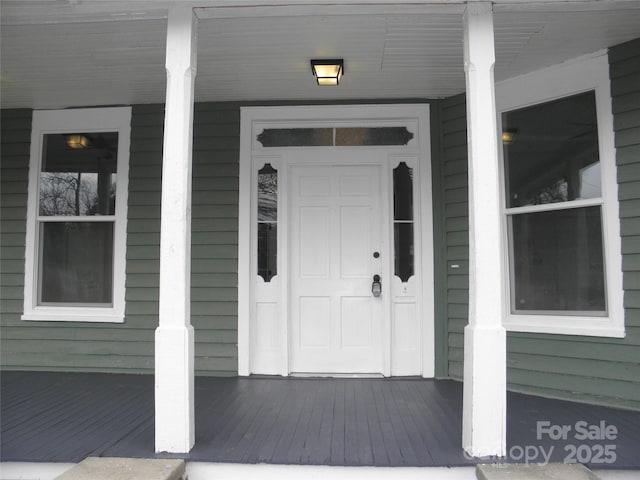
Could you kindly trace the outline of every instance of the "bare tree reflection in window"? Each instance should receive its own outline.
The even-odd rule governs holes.
[[[39,179],[39,215],[44,216],[70,216],[115,215],[117,136],[116,132],[106,132],[94,135],[91,144],[84,149],[72,149],[66,146],[64,134],[47,134],[44,138],[44,157]]]
[[[265,282],[269,282],[277,273],[277,181],[278,179],[277,172],[270,164],[266,164],[263,168],[258,171],[258,247],[257,255],[258,259],[258,274],[263,278]]]

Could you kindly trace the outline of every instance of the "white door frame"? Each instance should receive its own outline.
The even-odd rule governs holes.
[[[417,172],[414,182],[414,213],[417,229],[415,268],[422,281],[414,295],[418,306],[415,312],[420,338],[420,375],[433,378],[435,369],[433,267],[433,236],[429,104],[395,104],[385,105],[267,107],[241,107],[241,121],[239,185],[238,276],[238,374],[244,376],[257,372],[251,361],[255,336],[251,330],[259,328],[253,323],[257,299],[262,312],[275,319],[282,319],[268,340],[274,347],[274,355],[267,357],[268,373],[286,376],[289,372],[288,306],[289,296],[287,285],[288,255],[278,255],[278,275],[267,284],[256,280],[256,254],[257,248],[255,219],[257,182],[256,172],[263,164],[270,163],[279,173],[279,185],[287,185],[286,168],[278,152],[279,148],[265,148],[255,137],[266,128],[323,127],[352,126],[364,127],[379,126],[406,126],[414,136],[406,146],[390,147],[321,147],[329,150],[340,148],[387,149],[390,160],[397,164],[402,161],[413,162]],[[282,194],[278,193],[278,252],[288,252],[287,240],[286,189],[282,189]],[[390,326],[383,334],[383,341],[390,343],[394,332]],[[388,353],[383,374],[393,374]],[[395,288],[402,284],[395,278],[386,282],[389,289],[393,283]],[[396,304],[404,308],[408,302],[401,300]],[[289,149],[316,147],[285,147]],[[285,222],[284,228],[279,227],[281,222]]]

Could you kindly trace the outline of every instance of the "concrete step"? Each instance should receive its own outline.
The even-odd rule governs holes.
[[[79,463],[71,469],[55,478],[55,480],[187,480],[185,476],[185,461],[177,459],[143,459],[121,458],[109,458],[89,457]]]
[[[546,465],[532,464],[480,464],[476,466],[476,475],[479,480],[589,480],[599,480],[599,477],[584,466],[580,464],[569,464],[551,463]]]

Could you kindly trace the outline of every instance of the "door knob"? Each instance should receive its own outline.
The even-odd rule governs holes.
[[[381,280],[380,275],[377,274],[373,276],[372,290],[371,288],[371,290],[374,297],[379,297],[381,294],[382,287],[381,286]]]

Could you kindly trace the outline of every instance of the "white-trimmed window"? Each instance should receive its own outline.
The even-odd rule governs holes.
[[[508,299],[505,327],[512,331],[624,337],[624,314],[613,121],[606,52],[595,55],[496,84],[496,96],[502,144],[503,197]]]
[[[25,261],[25,288],[23,320],[56,321],[124,322],[126,229],[131,107],[33,111]]]

